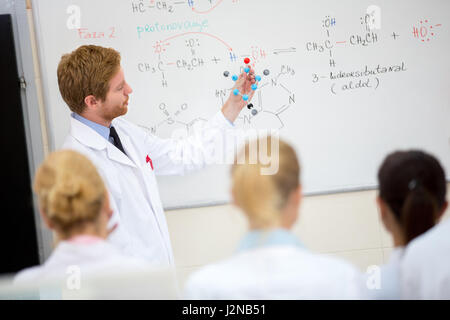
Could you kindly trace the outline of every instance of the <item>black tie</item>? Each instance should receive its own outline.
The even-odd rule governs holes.
[[[113,139],[113,144],[126,155],[125,151],[124,150],[119,137],[117,133],[117,132],[113,126],[111,126],[110,129],[110,137],[114,138]]]

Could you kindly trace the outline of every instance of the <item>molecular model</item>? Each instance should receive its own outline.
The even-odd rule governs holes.
[[[237,96],[238,95],[242,96],[242,100],[247,101],[250,97],[246,94],[241,94],[237,88],[233,90],[233,94]],[[255,77],[256,83],[252,84],[251,88],[252,90],[256,90],[258,88],[258,84],[261,79],[261,76],[257,75]],[[270,71],[266,69],[262,72],[265,76],[269,75]],[[245,65],[244,71],[249,74],[250,69],[249,67]],[[245,57],[244,62],[247,65],[250,63],[250,59]],[[259,112],[255,109],[251,110],[252,115],[255,115]],[[232,78],[233,81],[237,81],[238,77],[237,75],[233,75]],[[248,110],[253,108],[253,104],[249,103],[247,106]],[[226,77],[228,77],[230,73],[226,71],[222,74]]]

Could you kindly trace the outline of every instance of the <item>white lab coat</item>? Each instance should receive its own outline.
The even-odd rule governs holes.
[[[193,274],[187,281],[184,291],[184,297],[188,299],[359,299],[361,292],[360,272],[351,265],[337,259],[310,252],[306,249],[288,245],[275,245],[266,247],[252,249],[241,252],[224,261],[206,266]]]
[[[413,240],[407,247],[402,260],[401,269],[401,279],[402,297],[406,299],[450,299],[450,219],[447,219]]]
[[[144,260],[126,256],[119,251],[116,247],[104,240],[99,239],[93,243],[79,243],[67,241],[61,241],[44,264],[20,271],[14,278],[14,284],[16,288],[21,288],[27,299],[82,299],[99,298],[103,299],[144,298],[149,296],[149,291],[156,290],[150,286],[156,284],[160,286],[158,291],[150,296],[157,299],[167,296],[177,296],[177,289],[173,283],[175,279],[175,273],[173,268],[162,269]],[[154,281],[155,276],[163,278],[167,283],[159,283]],[[166,294],[169,289],[174,293],[171,295]]]
[[[63,145],[62,149],[73,149],[87,156],[96,166],[104,180],[110,193],[111,206],[114,212],[110,222],[110,226],[118,222],[118,227],[109,238],[110,242],[116,245],[126,254],[142,258],[161,265],[174,265],[174,261],[168,229],[159,193],[155,174],[164,175],[184,174],[188,171],[201,168],[210,160],[206,155],[214,152],[214,145],[218,135],[225,134],[226,129],[234,128],[220,111],[203,126],[196,131],[195,135],[182,139],[160,139],[122,118],[116,118],[111,122],[117,131],[128,157],[98,133],[78,120],[71,118],[71,126],[70,133]]]
[[[363,278],[364,298],[375,300],[397,300],[401,299],[400,276],[400,267],[404,251],[404,247],[396,247],[391,252],[388,263],[381,266],[379,270],[379,274],[364,274]],[[375,277],[376,282],[372,282],[372,277]]]
[[[67,241],[61,241],[44,264],[22,270],[14,277],[14,282],[18,284],[23,284],[52,281],[54,280],[67,279],[70,272],[70,267],[74,266],[80,269],[82,277],[100,275],[107,273],[138,271],[144,271],[151,268],[150,264],[144,260],[126,256],[121,253],[116,247],[103,240],[96,241],[98,242],[88,244],[84,243],[74,243]]]

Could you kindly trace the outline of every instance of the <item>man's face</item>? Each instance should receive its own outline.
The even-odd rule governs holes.
[[[132,90],[128,83],[125,81],[123,69],[121,67],[119,71],[109,82],[110,86],[105,101],[102,101],[102,105],[100,109],[103,118],[110,121],[119,116],[125,115],[127,113],[127,109],[129,96],[132,92]]]

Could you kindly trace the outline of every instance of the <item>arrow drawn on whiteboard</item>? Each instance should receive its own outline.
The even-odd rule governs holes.
[[[296,52],[296,48],[294,47],[289,47],[291,48],[281,49],[274,49],[274,54],[286,53],[291,52]]]
[[[225,45],[228,49],[229,51],[233,51],[232,50],[231,46],[226,43],[226,42],[215,36],[211,34],[203,32],[187,32],[185,33],[184,33],[173,36],[161,41],[161,43],[165,43],[170,40],[175,38],[183,36],[189,34],[200,34],[208,36],[213,38],[219,41]]]
[[[216,4],[217,5],[215,5],[208,10],[206,11],[200,11],[196,10],[193,6],[192,11],[199,14],[206,14],[210,12],[216,8],[223,0],[219,0]]]

